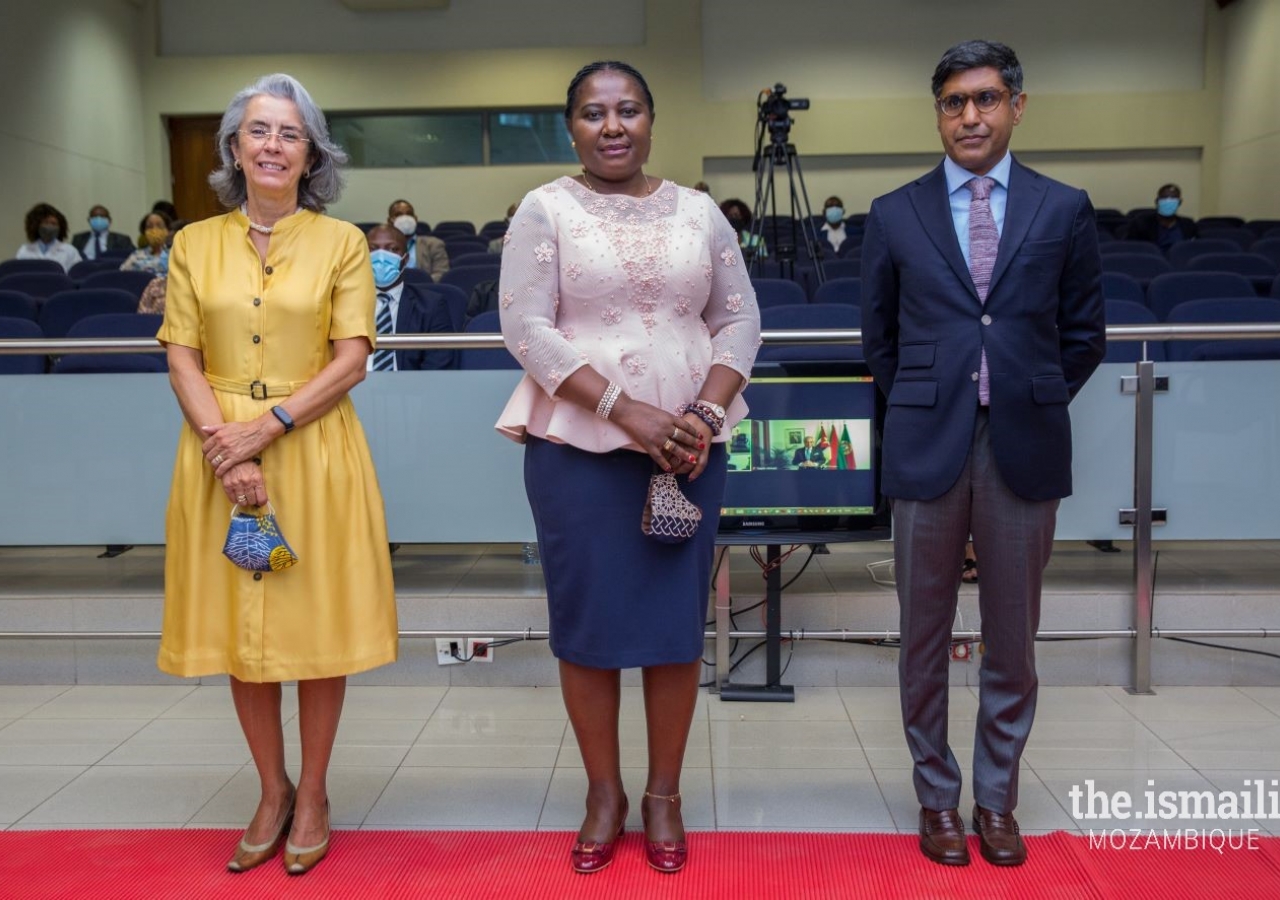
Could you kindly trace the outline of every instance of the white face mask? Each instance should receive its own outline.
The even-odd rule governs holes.
[[[396,217],[391,224],[403,234],[408,237],[415,235],[417,226],[417,221],[415,217],[407,214]]]

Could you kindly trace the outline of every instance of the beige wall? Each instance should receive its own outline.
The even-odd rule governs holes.
[[[142,10],[127,0],[61,0],[55,9],[48,4],[5,2],[0,27],[0,63],[4,88],[0,93],[0,232],[0,258],[8,258],[25,239],[22,224],[26,211],[37,202],[50,202],[67,216],[72,233],[86,229],[88,207],[99,202],[109,207],[115,219],[113,229],[132,235],[147,203],[144,168],[143,89],[139,53]]]
[[[1280,218],[1280,89],[1280,0],[1241,0],[1223,12],[1223,61],[1225,90],[1221,102],[1220,206],[1223,211],[1251,218]]]

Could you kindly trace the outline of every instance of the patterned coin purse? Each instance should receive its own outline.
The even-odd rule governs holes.
[[[644,534],[664,543],[680,543],[689,539],[696,533],[703,515],[701,509],[686,498],[680,490],[675,475],[670,473],[658,473],[651,477],[647,499],[642,514],[641,529]]]
[[[269,503],[265,511],[255,514],[239,511],[239,505],[233,507],[227,537],[222,551],[232,563],[243,569],[260,572],[277,571],[291,567],[298,562],[298,557],[281,534],[273,508]]]

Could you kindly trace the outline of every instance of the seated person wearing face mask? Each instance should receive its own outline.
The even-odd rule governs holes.
[[[1165,249],[1180,241],[1193,239],[1198,236],[1196,224],[1191,218],[1176,215],[1182,201],[1181,191],[1178,185],[1170,183],[1159,188],[1156,196],[1155,209],[1135,214],[1124,236],[1130,240],[1140,240],[1156,243],[1161,249]]]
[[[377,292],[375,323],[378,335],[451,332],[451,322],[444,301],[422,285],[404,283],[403,276],[408,256],[405,237],[398,229],[389,225],[379,225],[370,230],[367,239]],[[368,358],[368,371],[398,371],[453,368],[454,351],[413,349],[395,351],[375,348]]]
[[[842,200],[836,196],[831,196],[824,201],[823,214],[825,221],[822,227],[822,231],[833,251],[839,251],[846,242],[852,239],[844,226],[845,212]]]
[[[78,233],[72,238],[72,244],[87,261],[97,259],[109,251],[132,251],[135,245],[127,235],[110,231],[111,217],[106,207],[101,205],[95,205],[90,209],[87,220],[91,230]]]
[[[168,246],[170,241],[170,221],[164,213],[152,211],[145,216],[141,224],[141,230],[146,246],[133,252],[120,266],[121,271],[145,271],[158,275],[167,275],[169,256]]]
[[[749,259],[753,254],[766,259],[768,255],[766,243],[762,235],[751,235],[751,226],[753,218],[750,208],[742,200],[734,198],[723,201],[720,205],[720,209],[737,234],[740,246],[744,252],[744,257]]]
[[[29,243],[20,246],[16,254],[16,259],[44,259],[56,261],[67,271],[82,258],[79,251],[70,244],[65,242],[68,235],[68,228],[65,216],[53,206],[41,202],[27,212],[24,222],[25,230]]]
[[[449,258],[444,243],[441,239],[428,235],[416,236],[417,221],[414,207],[406,200],[401,199],[393,202],[389,207],[387,223],[399,230],[406,240],[406,249],[408,253],[408,267],[426,271],[435,282],[439,282],[442,276],[450,267]]]

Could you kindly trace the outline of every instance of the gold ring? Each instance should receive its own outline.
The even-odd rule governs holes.
[[[662,446],[663,451],[671,451],[675,445],[671,439],[667,439]]]
[[[673,428],[672,440],[678,439],[680,432],[679,426]]]

